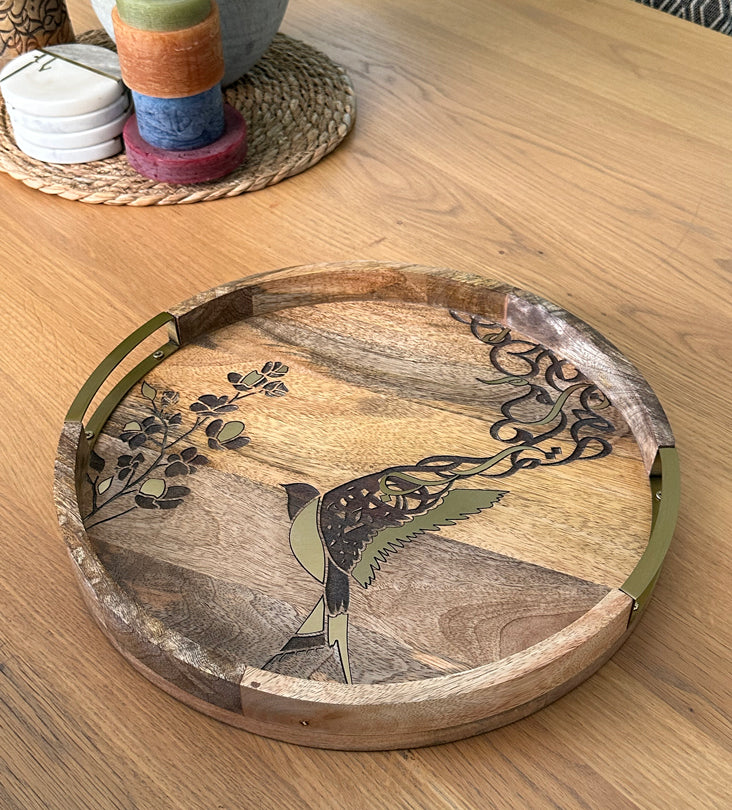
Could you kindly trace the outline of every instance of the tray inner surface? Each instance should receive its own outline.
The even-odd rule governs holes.
[[[93,547],[113,580],[149,614],[241,670],[246,666],[322,681],[374,683],[413,681],[471,669],[525,649],[572,623],[626,579],[647,545],[652,517],[648,479],[636,442],[624,420],[595,384],[531,338],[473,316],[427,305],[362,301],[298,307],[242,321],[206,334],[165,360],[123,399],[97,440],[80,506]],[[325,537],[332,574],[328,585],[320,536]]]

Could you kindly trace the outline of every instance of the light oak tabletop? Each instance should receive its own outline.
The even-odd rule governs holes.
[[[281,30],[318,48],[347,69],[357,90],[358,114],[353,132],[337,150],[309,171],[264,190],[216,202],[145,208],[94,206],[42,194],[5,175],[0,175],[1,291],[5,328],[1,366],[5,427],[0,433],[3,563],[0,567],[0,807],[7,808],[445,808],[720,808],[729,806],[732,781],[732,651],[730,414],[732,335],[732,39],[626,0],[453,0],[292,0]],[[147,682],[105,640],[82,603],[59,532],[51,492],[53,462],[65,412],[82,382],[111,349],[145,320],[200,291],[234,279],[279,267],[351,259],[415,262],[482,274],[534,291],[573,312],[603,333],[642,371],[663,404],[675,434],[682,470],[682,504],[677,531],[651,603],[630,639],[598,673],[550,706],[512,725],[458,743],[384,753],[351,753],[309,749],[261,738],[199,714]],[[69,8],[76,32],[99,27],[88,4],[73,0]]]

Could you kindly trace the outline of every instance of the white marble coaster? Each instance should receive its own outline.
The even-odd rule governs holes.
[[[29,156],[38,160],[49,163],[64,164],[85,163],[110,157],[122,151],[122,139],[118,137],[100,144],[81,148],[63,149],[40,146],[24,140],[21,134],[19,138],[16,132],[14,138],[19,149]]]
[[[14,127],[19,127],[25,131],[31,130],[36,132],[51,133],[71,133],[80,132],[100,127],[111,122],[127,111],[131,111],[131,100],[128,92],[124,90],[116,100],[109,105],[96,111],[80,115],[70,116],[47,116],[33,115],[8,104],[7,109]]]
[[[119,71],[117,58],[115,54],[99,46],[75,44],[69,44],[25,53],[8,63],[0,73],[0,90],[8,104],[27,113],[42,116],[72,116],[86,114],[108,106],[118,99],[124,88],[121,79],[116,76]],[[117,63],[116,73],[114,69],[115,59]]]
[[[57,149],[76,149],[103,143],[121,134],[125,123],[131,113],[130,108],[114,120],[102,126],[78,132],[64,133],[51,133],[28,129],[16,124],[11,112],[10,117],[16,139],[18,135],[25,141],[39,146]]]
[[[77,62],[97,71],[108,75],[121,81],[122,77],[118,54],[104,47],[80,43],[65,43],[61,44],[46,46],[43,50],[52,52],[53,54],[61,56],[73,62]]]

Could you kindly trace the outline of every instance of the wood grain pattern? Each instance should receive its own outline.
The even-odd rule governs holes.
[[[201,334],[253,315],[263,315],[293,307],[310,304],[363,299],[393,300],[460,308],[500,319],[505,318],[505,299],[509,288],[504,284],[479,277],[468,278],[463,272],[445,268],[427,274],[421,267],[395,263],[360,261],[294,267],[249,277],[244,281],[234,281],[201,293],[169,310],[176,317],[179,337],[183,345]]]
[[[413,576],[406,586],[403,578],[410,576],[409,566],[395,562],[391,579],[397,578],[398,592],[394,587],[367,594],[353,594],[353,619],[349,638],[355,683],[405,682],[457,671],[502,658],[542,640],[573,622],[607,593],[607,588],[479,550],[467,553],[463,546],[440,537],[425,541],[410,553],[410,566],[431,565],[431,572],[452,572],[452,579],[442,582]],[[251,561],[238,572],[238,581],[222,579],[176,564],[161,561],[155,545],[148,556],[138,549],[145,544],[127,541],[112,551],[105,541],[94,542],[105,567],[135,601],[166,625],[232,659],[232,666],[241,661],[260,667],[274,655],[304,620],[314,600],[306,577],[300,572],[286,568],[292,579],[284,585],[272,578],[282,554],[273,553],[265,570],[254,570]],[[330,650],[321,651],[300,661],[284,659],[273,670],[294,676],[339,682],[343,679]],[[237,629],[233,641],[223,631],[221,621]],[[468,608],[459,586],[470,591]],[[184,550],[170,559],[187,559]]]
[[[280,694],[270,694],[267,687],[273,687],[279,693],[287,682],[256,669],[245,671],[241,686],[243,715],[216,708],[187,689],[181,689],[136,658],[130,659],[133,666],[157,686],[184,702],[227,723],[267,736],[275,731],[277,738],[310,746],[354,750],[378,750],[384,748],[384,736],[377,729],[390,727],[399,729],[392,733],[396,746],[404,748],[464,739],[518,720],[552,702],[593,674],[625,640],[630,604],[626,595],[616,591],[583,618],[551,641],[551,653],[537,645],[528,656],[510,658],[510,672],[505,681],[493,678],[487,689],[512,707],[486,716],[486,695],[480,694],[468,701],[456,714],[450,692],[455,689],[471,692],[463,683],[441,679],[427,700],[413,704],[412,726],[417,718],[424,729],[417,731],[403,731],[404,710],[385,703],[364,708],[357,699],[350,705],[342,705],[346,693],[319,696],[339,703],[333,706],[311,694],[306,697],[294,689],[283,706]],[[446,729],[443,725],[445,699],[450,702],[449,715],[459,723]],[[600,652],[583,644],[591,637],[608,648]],[[292,703],[299,698],[299,719],[292,719]],[[397,692],[390,696],[396,705],[404,697]],[[290,684],[304,684],[303,679],[287,679]],[[527,700],[532,691],[541,693]],[[486,676],[485,671],[474,676]]]
[[[322,492],[370,468],[377,469],[400,460],[416,460],[441,451],[481,456],[501,448],[487,433],[508,393],[478,382],[479,378],[501,376],[489,366],[488,349],[442,310],[419,309],[419,322],[411,308],[388,304],[341,305],[296,308],[265,318],[257,318],[215,332],[203,343],[181,349],[147,379],[161,391],[171,387],[180,393],[181,403],[193,402],[201,392],[233,393],[225,375],[232,370],[246,372],[272,358],[289,364],[292,395],[277,400],[255,397],[247,400],[238,416],[244,419],[253,438],[245,453],[215,458],[220,470],[266,486],[246,499],[225,496],[227,486],[222,480],[213,487],[226,500],[225,513],[236,515],[233,526],[251,522],[246,505],[267,497],[270,514],[282,509],[282,478],[312,481]],[[450,530],[457,539],[572,575],[618,587],[630,573],[647,543],[650,521],[647,478],[639,461],[638,449],[621,417],[614,411],[613,453],[600,464],[589,462],[527,473],[521,487],[518,478],[494,481],[494,486],[512,491],[515,509],[494,509],[483,531],[465,522]],[[111,419],[106,435],[119,436],[127,422],[144,414],[145,402],[136,390]],[[544,405],[535,405],[536,411],[526,411],[527,419],[547,412]],[[190,436],[206,454],[206,436]],[[566,436],[557,441],[567,456],[571,443]],[[279,544],[287,547],[285,522],[281,528]],[[119,446],[105,452],[113,459],[125,449]],[[579,504],[575,493],[579,486],[586,495]],[[176,512],[176,533],[184,535]],[[529,531],[525,522],[530,513],[534,522]],[[210,490],[200,499],[213,501]],[[224,545],[239,544],[229,536]],[[374,331],[374,312],[380,325]],[[179,539],[170,544],[180,550]]]
[[[562,694],[562,676],[548,684],[528,669],[516,680],[516,696],[504,704],[499,688],[487,714],[462,718],[459,706],[477,690],[483,703],[492,690],[478,677],[464,681],[471,695],[448,689],[434,712],[422,716],[434,678],[481,672],[488,663],[511,672],[513,656],[565,644],[563,633],[589,622],[612,648],[626,629],[605,633],[605,621],[593,626],[592,611],[611,589],[579,577],[584,570],[610,585],[625,581],[648,541],[650,513],[649,489],[636,442],[622,416],[595,385],[564,359],[494,319],[447,308],[476,302],[474,291],[498,289],[442,270],[345,266],[276,273],[266,285],[287,284],[286,305],[198,336],[136,384],[104,426],[90,456],[83,438],[72,455],[64,442],[81,428],[70,423],[62,440],[57,492],[62,515],[69,500],[70,468],[82,460],[86,475],[74,478],[80,506],[71,505],[70,549],[94,571],[84,590],[101,625],[128,658],[170,683],[169,690],[211,703],[212,711],[243,712],[234,722],[272,735],[330,747],[378,748],[451,739],[462,730],[490,727],[518,706],[534,706],[547,693]],[[325,728],[284,733],[282,723],[297,728],[299,707],[272,686],[272,722],[232,701],[232,682],[257,669],[301,679],[300,697],[328,704],[335,717]],[[299,486],[314,494],[344,492],[315,509],[317,551],[307,551],[293,492]],[[572,664],[560,669],[569,684],[605,653],[585,627]],[[339,707],[339,680],[349,684],[349,704],[361,691],[370,729],[364,741]],[[442,306],[378,301],[405,286],[433,292]],[[448,458],[449,470],[467,467],[458,489],[431,465],[403,468],[418,458]],[[381,542],[378,522],[405,508],[406,532]],[[371,499],[368,473],[386,468],[387,496]],[[500,500],[512,507],[507,518],[467,519]],[[316,295],[337,285],[347,297],[350,277],[353,301],[318,303]],[[367,589],[365,593],[331,582],[331,564]],[[326,526],[343,502],[352,512],[336,535]],[[407,684],[403,705],[388,697],[387,684]],[[349,551],[360,525],[374,527],[358,551]],[[237,288],[250,290],[253,313],[262,287],[246,279]],[[317,303],[292,308],[292,287]],[[624,594],[612,616],[628,616],[631,599]],[[453,495],[478,506],[449,512]],[[200,297],[206,308],[233,293]],[[433,486],[441,487],[430,505],[420,506]],[[317,691],[327,681],[335,690],[333,696]],[[368,287],[378,300],[359,301]],[[385,272],[388,285],[373,287]],[[80,513],[90,538],[79,530]],[[358,575],[356,563],[372,566]],[[383,715],[381,702],[395,704]]]
[[[375,1],[357,4],[302,0],[290,4],[283,29],[346,65],[359,97],[359,120],[349,142],[313,169],[263,192],[214,203],[154,210],[96,208],[42,195],[4,175],[0,177],[4,338],[0,360],[5,426],[0,432],[0,512],[2,520],[0,675],[0,804],[10,808],[132,808],[340,807],[345,794],[355,808],[727,807],[731,743],[730,539],[732,476],[719,433],[732,391],[723,372],[730,354],[732,121],[721,99],[732,94],[730,39],[627,0],[575,0],[565,3]],[[77,592],[48,495],[58,433],[68,404],[99,359],[146,318],[201,290],[266,269],[354,257],[450,266],[539,292],[596,326],[642,371],[665,406],[680,450],[683,480],[681,520],[653,599],[633,635],[600,671],[553,705],[517,723],[462,742],[408,751],[358,754],[295,748],[243,732],[188,709],[139,676],[99,633]],[[88,4],[69,0],[76,31],[99,26]]]
[[[515,719],[535,707],[550,691],[555,697],[575,685],[574,676],[585,671],[592,671],[599,660],[603,660],[625,634],[631,605],[627,595],[613,590],[581,618],[546,640],[494,664],[421,683],[421,699],[410,703],[405,716],[404,700],[410,694],[411,684],[354,687],[314,683],[300,679],[288,679],[256,669],[246,670],[242,678],[243,726],[260,733],[278,724],[277,735],[294,742],[307,740],[311,744],[359,749],[382,748],[386,729],[400,747],[447,741],[491,728],[508,717]],[[292,719],[291,701],[301,701],[299,722]],[[372,693],[378,688],[378,706],[372,705]],[[443,727],[445,715],[453,721],[452,727]],[[282,707],[282,697],[288,698]]]
[[[532,294],[514,290],[498,282],[481,284],[481,279],[450,270],[435,271],[425,276],[422,268],[406,265],[387,266],[377,262],[349,263],[328,266],[296,267],[289,271],[263,274],[260,281],[233,282],[198,295],[171,310],[177,317],[178,336],[184,344],[208,329],[220,327],[237,319],[309,303],[320,303],[361,297],[424,303],[480,314],[527,332],[536,340],[559,350],[593,379],[602,380],[617,405],[630,421],[639,439],[647,469],[651,469],[658,446],[674,446],[673,436],[662,408],[651,388],[627,359],[605,338],[562,309]]]

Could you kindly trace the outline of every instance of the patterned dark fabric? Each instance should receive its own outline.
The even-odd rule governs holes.
[[[644,5],[652,7],[672,14],[679,17],[732,36],[732,0],[636,0]]]

